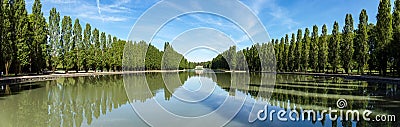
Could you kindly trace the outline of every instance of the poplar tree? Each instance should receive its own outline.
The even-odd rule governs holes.
[[[284,44],[284,52],[283,56],[284,54],[283,61],[284,62],[283,69],[284,71],[288,71],[289,67],[289,56],[288,58],[289,54],[289,39],[288,34],[286,34]]]
[[[74,46],[72,49],[73,51],[73,53],[70,59],[70,65],[73,65],[73,68],[78,72],[82,66],[81,60],[82,55],[80,54],[84,53],[85,47],[82,41],[82,25],[81,27],[79,19],[75,19],[73,33],[73,42],[72,42]]]
[[[22,73],[23,69],[27,67],[30,63],[29,57],[30,53],[29,45],[31,40],[31,36],[29,26],[27,11],[25,7],[25,1],[23,0],[16,0],[14,6],[15,11],[14,15],[15,27],[15,35],[16,51],[15,49],[17,55],[16,62],[15,74],[16,73]]]
[[[278,64],[279,71],[283,71],[284,65],[284,38],[282,37],[280,41],[279,48]]]
[[[295,50],[295,70],[300,71],[301,71],[302,66],[301,61],[302,63],[302,49],[303,51],[302,45],[303,47],[302,40],[302,30],[300,29],[298,29],[297,34]]]
[[[11,5],[8,0],[4,0],[3,3],[3,8],[2,12],[3,20],[2,27],[3,31],[2,38],[2,48],[3,54],[2,52],[3,58],[4,67],[5,71],[5,75],[8,75],[12,64],[15,58],[13,53],[15,53],[15,41],[13,41],[14,24],[13,19],[14,19],[13,16],[12,12],[13,12]]]
[[[332,36],[330,40],[329,47],[329,62],[332,67],[333,72],[336,73],[339,66],[340,60],[340,46],[341,36],[339,30],[339,25],[335,20],[332,32]]]
[[[295,48],[296,44],[295,44],[296,42],[295,35],[296,34],[292,33],[291,40],[290,40],[289,55],[289,64],[288,62],[289,66],[289,71],[292,71],[292,73],[295,69],[294,64],[295,66],[295,58],[296,60],[295,53]]]
[[[392,45],[393,45],[391,49],[392,56],[394,57],[394,62],[397,69],[397,72],[399,76],[400,74],[400,52],[397,50],[400,49],[400,2],[399,0],[395,0],[394,4],[393,21],[393,36]],[[366,17],[366,12],[365,11],[365,15]],[[365,18],[367,18],[368,21],[368,17]]]
[[[341,44],[341,54],[342,64],[344,69],[346,73],[349,73],[349,69],[351,69],[352,64],[351,66],[354,51],[353,47],[354,33],[353,34],[354,28],[353,23],[353,19],[351,14],[346,14],[345,23],[345,25],[343,29],[343,41]]]
[[[328,64],[328,39],[327,26],[324,24],[322,28],[322,32],[319,43],[320,48],[319,46],[318,57],[318,59],[319,63],[318,61],[319,70],[322,70],[320,71],[325,72],[326,67]]]
[[[304,36],[303,40],[303,44],[302,48],[303,48],[302,52],[303,50],[302,55],[302,62],[303,68],[302,70],[306,72],[308,71],[309,64],[309,60],[310,44],[311,42],[309,34],[310,34],[310,32],[308,28],[307,29],[306,27]]]
[[[377,54],[376,46],[377,40],[376,26],[374,24],[370,23],[369,23],[367,27],[368,33],[368,40],[369,54],[369,58],[367,64],[368,62],[368,67],[370,74],[372,71],[373,70],[377,70],[378,68]]]
[[[368,39],[368,28],[367,30],[368,24],[368,17],[367,13],[365,9],[363,9],[360,14],[358,28],[356,32],[356,36],[354,44],[355,49],[354,56],[355,54],[355,59],[357,63],[357,67],[358,73],[364,74],[364,70],[369,58],[368,55],[369,50]]]
[[[103,68],[104,69],[106,65],[106,61],[105,59],[109,57],[106,56],[107,42],[106,42],[107,40],[105,32],[102,32],[101,35],[100,39],[100,43],[101,47],[100,46],[101,54],[99,59],[100,61],[100,68],[101,72],[103,72]]]
[[[310,59],[309,57],[310,61],[310,64],[309,64],[311,68],[315,71],[317,71],[318,67],[318,53],[319,49],[318,45],[319,43],[318,28],[315,24],[313,27],[313,31],[311,36],[310,51]]]
[[[118,51],[118,47],[120,44],[117,38],[118,37],[113,36],[112,41],[113,42],[111,48],[112,46],[111,52],[113,52],[113,56],[112,65],[113,71],[117,71],[117,67],[119,63],[118,64],[119,58],[118,60],[119,56],[118,58],[119,54]]]
[[[107,53],[106,51],[107,55],[107,58],[112,58],[113,56],[113,52],[111,50],[111,46],[113,42],[112,39],[112,37],[109,33],[107,39],[108,40],[107,43]],[[113,67],[112,66],[113,59],[106,59],[106,63],[107,71],[111,71],[109,70]]]
[[[72,53],[70,49],[75,46],[71,45],[74,44],[71,42],[72,32],[72,21],[70,17],[68,16],[64,16],[62,21],[62,25],[61,34],[62,42],[60,46],[59,44],[59,51],[61,62],[61,63],[68,74],[69,66],[67,61],[71,61],[69,60],[72,59]]]
[[[90,49],[89,47],[91,54],[92,58],[90,62],[89,62],[91,66],[92,69],[96,72],[100,64],[99,64],[101,59],[100,50],[100,45],[99,34],[100,34],[98,29],[96,28],[95,28],[92,33],[92,44]]]
[[[42,71],[42,69],[46,67],[47,65],[45,61],[47,53],[46,54],[47,47],[47,43],[46,45],[47,39],[47,34],[48,32],[46,28],[46,21],[41,10],[42,6],[40,0],[35,0],[33,5],[32,8],[32,14],[30,18],[30,19],[32,23],[33,38],[31,50],[31,57],[32,61],[31,62],[33,65],[32,69],[38,74]]]
[[[60,59],[58,57],[60,52],[58,51],[60,46],[61,46],[60,35],[60,16],[59,12],[57,12],[56,8],[52,8],[50,11],[49,20],[49,41],[50,41],[49,45],[50,49],[49,53],[50,57],[49,65],[53,72],[54,73],[58,64],[60,63]]]
[[[82,45],[84,50],[83,51],[80,55],[81,55],[81,60],[80,60],[82,67],[85,71],[86,72],[90,71],[89,70],[89,66],[90,68],[89,62],[92,56],[89,55],[91,55],[90,52],[90,48],[92,47],[91,40],[91,28],[90,24],[87,23],[85,27],[83,40],[83,45]]]
[[[276,63],[276,71],[280,70],[279,69],[278,65],[279,59],[279,54],[280,56],[279,52],[280,54],[280,48],[279,39],[275,39],[275,44],[277,49],[276,53],[277,52],[275,55],[276,59],[275,57],[276,61],[275,59]],[[243,54],[245,55],[244,52]]]
[[[2,68],[4,67],[3,64],[4,66],[3,62],[4,58],[3,60],[3,56],[5,53],[3,50],[3,35],[4,35],[3,31],[5,26],[3,25],[4,21],[3,16],[4,11],[3,13],[3,0],[0,0],[0,2],[2,5],[0,5],[0,22],[1,20],[0,27],[0,73],[2,73],[4,69]]]
[[[392,40],[392,24],[391,5],[390,0],[380,0],[377,17],[376,32],[376,36],[377,40],[376,45],[376,56],[378,63],[378,69],[380,74],[386,76],[387,67],[388,63],[389,56],[389,50],[388,46]]]
[[[279,54],[277,53],[279,53],[279,49],[278,42],[275,42],[275,39],[272,39],[271,42],[274,46],[274,52],[276,59]]]

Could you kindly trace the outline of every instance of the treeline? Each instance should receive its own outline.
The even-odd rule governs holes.
[[[169,70],[186,69],[190,69],[195,68],[196,63],[190,62],[184,57],[184,56],[173,49],[171,45],[167,41],[164,45],[164,50],[162,51],[159,50],[151,44],[147,44],[145,41],[133,42],[129,41],[126,45],[124,51],[123,64],[123,70],[129,71],[148,70]]]
[[[79,19],[75,19],[73,24],[70,16],[64,16],[61,20],[60,13],[54,8],[52,8],[47,22],[41,10],[42,6],[40,0],[35,0],[32,7],[32,14],[28,14],[26,9],[24,0],[1,0],[2,5],[0,9],[1,30],[0,47],[0,72],[5,72],[6,76],[10,73],[18,74],[21,73],[42,73],[46,70],[56,71],[59,68],[67,71],[72,70],[77,72],[81,70],[87,71],[91,70],[95,71],[114,70],[122,70],[122,51],[126,42],[103,32],[101,32],[96,28],[92,30],[91,25],[87,23],[83,32],[80,24]]]
[[[237,51],[236,46],[232,46],[226,51],[220,54],[211,61],[204,64],[205,68],[234,70],[249,71],[257,71],[274,72],[276,69],[274,53],[274,47],[273,43],[266,43],[260,44],[256,43],[258,44],[253,45],[249,48],[243,49],[239,51]]]
[[[354,28],[354,21],[351,14],[347,14],[345,18],[345,24],[341,33],[338,22],[334,22],[331,34],[328,34],[327,25],[322,25],[322,34],[318,35],[319,28],[315,24],[313,27],[310,36],[310,31],[307,27],[303,36],[301,28],[298,31],[296,36],[293,32],[290,39],[288,34],[280,39],[273,39],[277,61],[278,71],[285,72],[293,72],[297,71],[310,72],[330,72],[337,73],[340,68],[346,73],[350,73],[354,70],[357,70],[357,73],[364,74],[366,69],[371,73],[378,71],[380,75],[385,75],[389,71],[394,73],[395,68],[399,74],[400,72],[400,55],[398,50],[400,45],[400,0],[395,0],[395,5],[393,13],[391,11],[391,5],[390,0],[381,0],[378,8],[377,21],[376,25],[368,22],[368,18],[366,10],[364,9],[360,12],[357,28]]]
[[[338,22],[334,22],[331,34],[328,34],[327,25],[323,24],[320,36],[318,26],[314,25],[311,32],[309,28],[305,28],[304,35],[302,29],[298,29],[297,34],[293,33],[279,39],[273,39],[268,43],[273,43],[276,59],[277,67],[277,71],[282,72],[325,72],[337,73],[341,68],[346,73],[351,73],[354,69],[360,74],[365,74],[365,69],[371,74],[376,71],[381,75],[386,75],[388,70],[394,74],[396,69],[398,75],[400,75],[400,45],[400,0],[395,0],[395,4],[393,14],[391,11],[391,5],[390,0],[381,0],[378,8],[377,21],[376,25],[368,22],[368,17],[365,9],[362,10],[359,17],[359,22],[356,29],[354,27],[354,21],[351,14],[347,14],[345,18],[345,24],[341,33]],[[242,51],[247,61],[248,65],[250,71],[257,71],[261,70],[261,66],[257,48],[257,44]],[[218,56],[205,66],[215,69],[227,69],[231,68],[241,70],[241,68],[227,66],[230,60],[229,52],[234,52],[232,48]]]

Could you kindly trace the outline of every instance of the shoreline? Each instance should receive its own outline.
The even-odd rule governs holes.
[[[43,81],[55,80],[59,78],[81,77],[91,76],[110,75],[134,74],[141,73],[145,73],[154,72],[158,73],[163,72],[183,72],[188,70],[147,70],[145,71],[131,71],[109,72],[82,72],[74,73],[76,72],[64,74],[60,73],[50,74],[41,75],[27,76],[5,77],[1,77],[0,80],[0,86],[3,85],[8,85],[19,84],[36,82]],[[396,82],[398,83],[400,82],[400,78],[396,78],[377,76],[363,75],[359,75],[337,74],[316,73],[294,72],[278,72],[275,74],[284,74],[305,75],[313,76],[334,77],[339,77],[347,79],[357,80],[372,81],[392,82]],[[223,71],[221,72],[230,73],[240,73],[244,71]],[[263,72],[254,72],[257,73],[265,73]]]
[[[93,76],[114,75],[131,74],[155,72],[159,73],[160,72],[179,72],[188,71],[186,70],[148,70],[144,71],[130,71],[110,72],[80,72],[76,73],[74,72],[70,73],[66,73],[62,74],[62,73],[48,74],[36,75],[30,76],[26,76],[6,77],[0,77],[0,86],[4,85],[8,85],[19,84],[36,82],[43,81],[55,80],[59,78],[81,77]]]

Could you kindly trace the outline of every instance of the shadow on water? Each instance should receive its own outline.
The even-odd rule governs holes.
[[[4,85],[0,86],[0,98],[3,97],[9,96],[12,95],[16,95],[24,91],[32,90],[37,89],[42,87],[44,87],[40,85],[40,82],[36,82],[38,83],[26,83],[15,85]]]
[[[12,93],[2,97],[4,100],[0,100],[0,126],[4,127],[11,126],[84,126],[91,125],[94,119],[99,119],[99,118],[128,103],[128,100],[125,93],[122,76],[118,75],[112,76],[79,77],[71,78],[62,78],[52,81],[37,82],[33,85],[18,85],[9,88]]]

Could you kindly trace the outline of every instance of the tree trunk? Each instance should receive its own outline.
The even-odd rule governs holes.
[[[9,71],[11,63],[10,61],[6,61],[5,66],[5,75],[8,75],[9,73]]]

